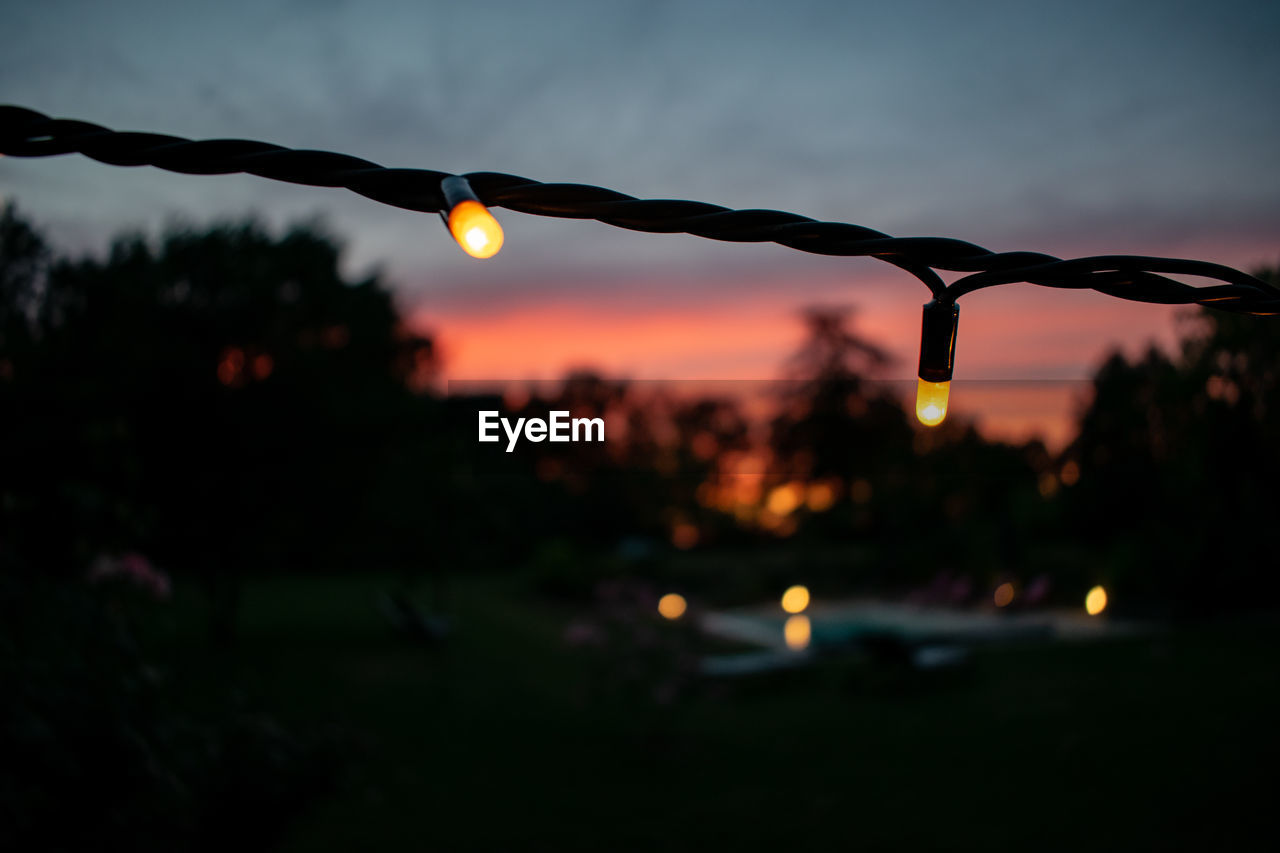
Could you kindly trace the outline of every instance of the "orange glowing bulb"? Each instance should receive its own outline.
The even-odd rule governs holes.
[[[492,257],[502,248],[504,238],[503,231],[499,223],[480,202],[465,198],[451,209],[448,216],[448,226],[453,237],[464,250],[473,257],[482,259]]]
[[[920,423],[931,427],[939,425],[946,417],[949,395],[949,382],[930,382],[924,379],[918,379],[918,385],[916,407],[916,413]]]

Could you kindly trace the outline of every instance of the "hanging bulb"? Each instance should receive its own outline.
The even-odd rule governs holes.
[[[446,209],[441,211],[441,216],[456,241],[470,256],[481,259],[492,257],[502,248],[504,237],[501,226],[488,210],[478,199],[466,179],[460,176],[449,176],[442,180],[441,187],[446,203]]]
[[[958,323],[958,306],[953,302],[940,302],[936,299],[924,305],[917,393],[916,414],[921,423],[930,427],[937,426],[945,419],[948,407],[950,381],[952,377],[956,334]]]

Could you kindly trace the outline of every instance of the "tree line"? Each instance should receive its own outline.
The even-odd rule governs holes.
[[[727,395],[684,396],[584,372],[521,400],[440,394],[432,382],[441,365],[431,338],[409,327],[381,277],[345,278],[338,241],[313,222],[274,233],[254,220],[201,227],[173,226],[155,239],[123,234],[101,258],[65,258],[10,203],[0,215],[0,563],[5,572],[77,577],[101,554],[137,551],[204,585],[229,621],[246,572],[396,570],[419,576],[522,564],[546,551],[548,543],[568,543],[578,562],[640,540],[657,552],[775,548],[810,554],[855,543],[870,553],[854,574],[865,583],[905,589],[947,572],[975,579],[1053,577],[1064,591],[1096,578],[1129,588],[1134,599],[1181,611],[1258,604],[1275,592],[1267,548],[1280,464],[1280,323],[1200,310],[1190,317],[1176,355],[1152,349],[1136,360],[1114,354],[1098,369],[1074,439],[1064,451],[991,441],[961,422],[923,433],[878,377],[887,356],[838,310],[807,312],[808,336],[776,394],[761,448],[740,402]],[[626,425],[621,437],[601,445],[522,445],[513,459],[476,452],[475,411],[486,408],[533,415],[557,408]],[[751,451],[772,460],[753,486],[729,476],[729,461]]]

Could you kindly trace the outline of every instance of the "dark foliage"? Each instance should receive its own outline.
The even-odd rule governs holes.
[[[1280,328],[1274,320],[1245,317],[1202,309],[1187,318],[1190,327],[1175,358],[1154,349],[1131,361],[1116,353],[1095,375],[1093,400],[1081,416],[1079,436],[1066,455],[1079,466],[1080,484],[1068,494],[1069,521],[1079,536],[1119,548],[1127,555],[1116,571],[1137,599],[1157,600],[1182,611],[1202,612],[1272,605],[1280,593],[1268,533],[1280,516],[1275,490],[1280,464]],[[1260,277],[1276,281],[1275,271],[1262,271]]]
[[[0,800],[0,848],[7,850],[223,850],[228,846],[251,851],[270,849],[294,820],[338,786],[346,746],[329,734],[292,732],[232,693],[216,701],[193,701],[195,679],[211,677],[159,664],[136,635],[132,614],[141,602],[131,600],[128,589],[98,589],[26,578],[0,572],[0,612],[4,640],[0,647]]]

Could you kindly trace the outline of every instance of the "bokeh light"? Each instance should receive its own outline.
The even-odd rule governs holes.
[[[687,550],[694,547],[698,543],[700,536],[698,527],[688,522],[681,522],[674,525],[671,534],[671,541],[674,546],[681,550]]]
[[[809,510],[815,512],[821,512],[830,508],[835,503],[836,491],[830,483],[816,483],[809,486],[806,495],[806,504]]]
[[[804,499],[804,487],[799,483],[792,482],[774,488],[769,494],[766,506],[769,511],[779,516],[785,516],[792,512],[800,506]]]
[[[1107,592],[1103,586],[1097,585],[1090,589],[1087,594],[1085,600],[1085,607],[1087,614],[1096,616],[1100,614],[1106,609],[1108,602]]]
[[[802,585],[793,585],[784,592],[781,599],[781,606],[788,613],[797,614],[803,612],[808,606],[810,602],[810,594],[808,588]]]
[[[794,651],[802,650],[808,647],[811,641],[812,632],[811,623],[807,616],[801,614],[789,616],[784,625],[784,636],[787,647]]]
[[[658,612],[665,618],[669,620],[675,620],[680,618],[687,610],[687,603],[684,597],[676,593],[670,593],[661,597],[658,603]]]

